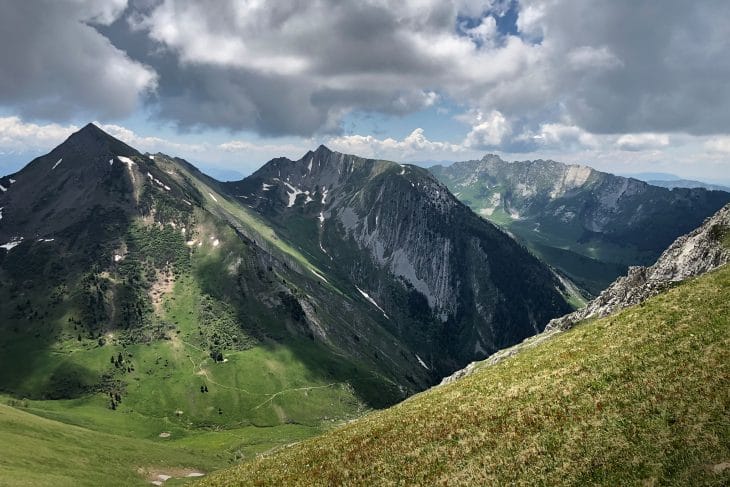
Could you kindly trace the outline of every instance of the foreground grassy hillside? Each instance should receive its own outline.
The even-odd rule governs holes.
[[[422,393],[390,409],[376,413],[319,437],[206,478],[202,486],[265,485],[419,484],[423,485],[592,484],[615,485],[729,485],[730,473],[730,268],[725,268],[683,284],[638,306],[604,319],[588,322],[495,366],[487,367],[457,382]]]
[[[45,485],[68,486],[103,485],[144,485],[160,474],[184,478],[191,474],[201,474],[220,466],[224,462],[202,449],[174,446],[162,441],[139,440],[97,432],[47,419],[4,405],[0,405],[0,486],[32,486]]]

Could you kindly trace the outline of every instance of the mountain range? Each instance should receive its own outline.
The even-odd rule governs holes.
[[[2,178],[0,234],[0,391],[29,399],[77,399],[90,404],[106,396],[109,408],[151,417],[183,410],[186,415],[173,421],[181,428],[232,424],[279,425],[294,422],[315,426],[332,417],[348,417],[364,407],[383,407],[434,384],[443,375],[540,331],[550,319],[570,311],[563,282],[547,267],[498,228],[475,215],[424,169],[331,152],[324,146],[296,161],[276,158],[245,180],[222,184],[183,160],[162,154],[143,154],[90,123],[48,154],[35,159],[19,172]],[[294,400],[304,394],[320,397],[302,404]],[[189,396],[200,389],[209,391],[191,400]]]
[[[143,153],[89,124],[51,151],[0,182],[0,402],[0,448],[3,476],[10,484],[131,485],[190,479],[241,461],[265,484],[311,483],[309,459],[321,483],[369,483],[376,478],[351,455],[357,450],[384,468],[379,479],[432,481],[437,470],[423,450],[444,441],[459,448],[433,451],[466,459],[465,475],[476,475],[463,444],[506,450],[473,442],[475,430],[502,431],[500,438],[526,432],[501,428],[517,413],[519,423],[550,404],[561,410],[571,394],[556,397],[552,385],[581,388],[600,380],[594,373],[623,366],[616,346],[636,348],[641,333],[664,333],[680,355],[689,336],[683,328],[666,333],[663,314],[647,328],[631,321],[631,333],[595,338],[557,338],[548,352],[528,351],[513,373],[453,384],[418,395],[464,366],[548,335],[540,332],[571,316],[584,288],[599,293],[606,278],[636,260],[648,259],[664,240],[714,212],[730,194],[701,190],[666,190],[582,167],[542,161],[512,165],[488,155],[484,160],[431,169],[339,153],[322,146],[296,160],[275,158],[241,181],[220,182],[185,160],[160,153]],[[727,257],[727,211],[667,250],[668,259],[701,274]],[[679,292],[694,304],[698,292],[719,303],[725,273]],[[259,455],[286,446],[292,468],[275,474]],[[381,444],[370,426],[405,436],[388,439],[404,456]],[[235,470],[210,479],[211,485],[238,484],[242,478]],[[355,432],[354,440],[340,438],[337,428],[366,415],[343,431]],[[515,412],[495,398],[522,397]],[[695,315],[709,335],[720,323]],[[411,474],[395,457],[419,459]],[[291,445],[336,428],[333,432],[303,447]],[[340,444],[347,458],[331,457],[333,444]],[[26,464],[30,454],[40,460],[31,473]],[[354,474],[324,466],[331,459]],[[672,287],[651,285],[645,297]],[[68,447],[69,438],[84,438],[78,446]]]
[[[494,155],[487,155],[483,159],[455,163],[449,166],[435,166],[430,169],[455,195],[477,213],[502,227],[544,260],[592,295],[596,295],[631,265],[650,265],[674,239],[696,227],[730,200],[730,193],[700,189],[676,188],[672,190],[657,187],[641,181],[601,172],[586,166],[572,165],[546,160],[507,162]]]

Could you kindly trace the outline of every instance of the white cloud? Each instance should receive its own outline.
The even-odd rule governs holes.
[[[99,127],[114,137],[119,139],[136,149],[145,152],[155,153],[160,152],[167,153],[171,155],[200,153],[209,149],[208,145],[204,144],[193,144],[177,142],[157,137],[147,136],[142,136],[127,128],[119,125],[111,124],[103,124],[99,122],[94,122]]]
[[[730,155],[730,136],[717,136],[719,137],[714,137],[706,141],[704,145],[705,149],[712,153]]]
[[[31,2],[1,2],[0,7],[0,47],[0,97],[0,104],[8,106],[24,117],[61,121],[68,120],[79,114],[111,118],[129,115],[139,106],[140,98],[155,90],[157,79],[156,73],[148,66],[134,60],[113,45],[89,23],[107,25],[118,19],[127,6],[127,0],[114,0],[103,2],[88,0],[39,0]]]
[[[18,117],[12,116],[10,117],[0,117],[0,148],[6,151],[11,151],[26,152],[41,149],[41,150],[52,147],[59,144],[79,128],[73,125],[60,125],[55,123],[42,125],[24,122]]]
[[[597,148],[600,144],[599,138],[587,132],[576,125],[560,123],[546,123],[541,125],[537,133],[527,133],[522,135],[521,139],[527,141],[532,140],[538,147],[555,149],[560,148],[564,149],[569,148]]]
[[[330,138],[326,142],[331,149],[346,153],[350,153],[368,157],[376,157],[397,160],[411,160],[415,158],[430,158],[447,156],[452,157],[467,151],[463,145],[431,140],[426,137],[422,128],[417,128],[401,140],[391,138],[379,139],[370,135],[349,135]]]
[[[636,151],[656,149],[660,149],[665,148],[670,145],[670,137],[666,134],[642,133],[638,134],[626,134],[619,137],[616,142],[617,146],[622,150],[629,151]]]
[[[466,137],[464,144],[467,147],[474,149],[487,149],[499,146],[512,131],[511,125],[504,116],[495,110],[486,115],[477,111],[475,123]]]

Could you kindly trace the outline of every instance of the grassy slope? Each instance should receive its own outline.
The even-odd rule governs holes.
[[[14,291],[10,286],[0,287],[0,316],[8,318],[0,326],[0,383],[8,396],[0,396],[0,402],[22,405],[24,412],[83,429],[79,451],[64,452],[52,441],[42,448],[57,450],[57,461],[40,456],[40,461],[71,463],[64,482],[72,485],[71,479],[103,479],[103,469],[98,462],[76,462],[76,455],[86,456],[102,438],[111,438],[140,451],[137,456],[121,455],[115,460],[117,467],[127,466],[132,479],[141,479],[133,472],[144,458],[155,458],[154,450],[159,443],[205,451],[203,469],[220,468],[267,450],[312,436],[363,413],[362,390],[389,400],[383,390],[383,379],[355,361],[343,357],[307,338],[288,331],[281,312],[259,303],[254,295],[272,292],[251,278],[247,284],[252,297],[242,304],[244,313],[234,316],[240,337],[255,329],[263,329],[268,337],[240,350],[223,347],[226,363],[216,363],[210,356],[201,330],[212,325],[199,322],[199,307],[205,295],[225,296],[236,291],[234,269],[239,258],[250,259],[249,251],[231,229],[198,211],[195,215],[196,227],[193,237],[203,241],[202,247],[191,247],[190,265],[180,272],[162,300],[153,322],[163,321],[173,327],[166,332],[167,339],[123,345],[118,330],[106,330],[103,345],[67,319],[74,314],[74,301],[66,294],[55,307],[46,304],[49,291],[41,278]],[[42,444],[41,438],[29,436],[28,441],[20,441],[39,419],[27,414],[0,424],[0,438],[17,441],[20,447],[6,462],[0,461],[0,486],[3,479],[19,480],[22,468],[34,473],[32,485],[50,485],[58,482],[52,469],[45,469],[29,451]],[[124,384],[123,400],[111,411],[108,396],[95,390],[100,373],[112,371]],[[121,374],[109,360],[121,353],[132,370]],[[29,296],[30,308],[39,310],[39,317],[16,312],[16,302],[23,304]],[[305,268],[312,266],[287,246],[281,250]],[[50,391],[57,390],[72,399],[48,400]],[[67,379],[73,374],[81,384],[77,391],[72,391]],[[177,466],[175,454],[160,461],[164,467]],[[250,232],[264,234],[266,229],[253,226]],[[17,433],[5,426],[16,422]],[[161,440],[159,433],[170,433],[170,438]],[[176,245],[184,245],[183,237],[177,236]],[[220,239],[220,246],[214,247],[213,240]],[[273,236],[272,242],[285,245]]]
[[[216,486],[259,484],[273,485],[352,484],[453,484],[490,485],[522,484],[623,485],[631,484],[726,485],[730,480],[730,468],[721,467],[730,460],[730,391],[727,386],[730,380],[730,266],[686,283],[644,303],[607,318],[583,324],[495,366],[487,367],[457,382],[422,393],[390,409],[376,413],[320,437],[206,478],[201,485]]]
[[[46,419],[0,404],[0,485],[13,487],[48,485],[60,486],[135,485],[150,485],[138,474],[137,469],[153,470],[159,468],[186,468],[207,471],[224,463],[201,449],[174,446],[163,440],[155,441],[134,439],[91,431],[83,428]]]

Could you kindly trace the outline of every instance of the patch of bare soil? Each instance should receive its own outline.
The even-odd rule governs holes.
[[[171,268],[167,267],[162,271],[157,271],[157,276],[150,289],[149,293],[156,315],[162,315],[162,307],[165,296],[173,291],[175,280],[174,274]]]

